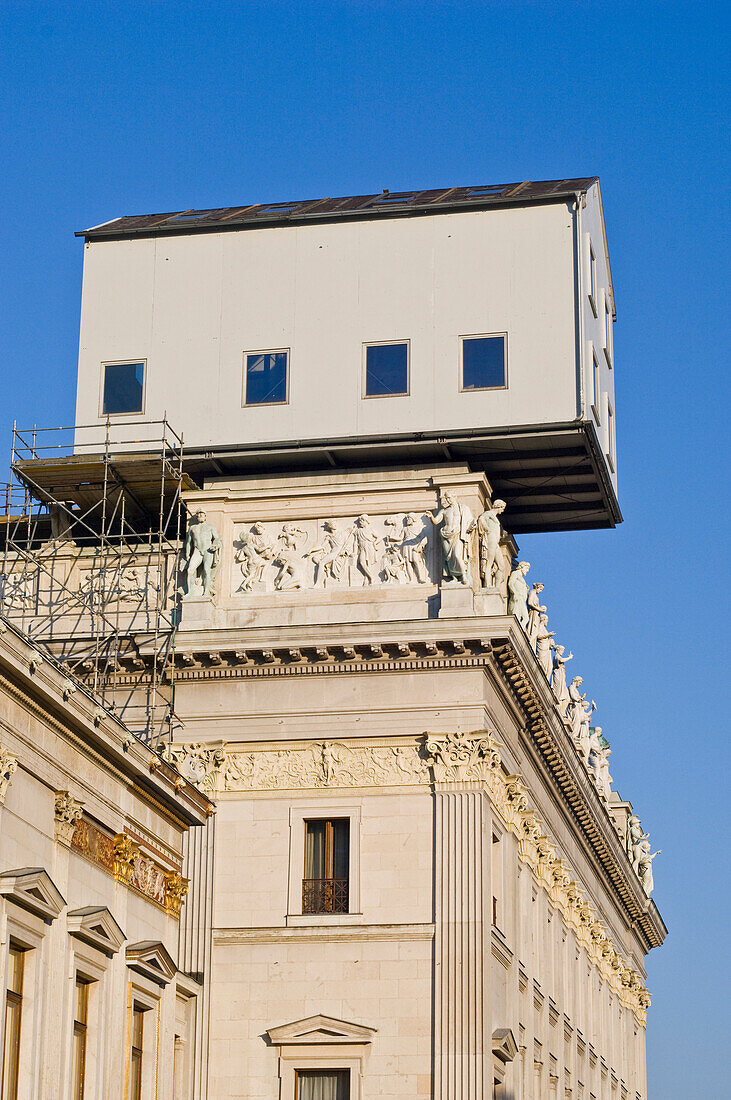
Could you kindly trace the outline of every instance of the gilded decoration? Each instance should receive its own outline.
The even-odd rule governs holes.
[[[569,866],[560,858],[535,809],[530,804],[527,788],[519,775],[509,775],[503,770],[498,746],[490,730],[467,733],[427,734],[421,743],[388,747],[373,745],[350,746],[342,742],[324,741],[297,748],[229,752],[222,773],[222,791],[243,793],[265,790],[287,790],[404,785],[481,784],[489,795],[495,812],[517,841],[519,859],[527,865],[590,959],[627,1009],[644,1025],[650,998],[639,975],[625,964],[609,939],[607,930],[572,876]]]
[[[115,860],[115,847],[113,838],[99,829],[91,822],[83,816],[76,820],[71,841],[71,847],[92,862],[100,866],[110,874],[114,874]]]

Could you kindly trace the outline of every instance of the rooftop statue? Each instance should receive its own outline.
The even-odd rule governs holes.
[[[545,611],[539,614],[539,624],[536,639],[536,655],[547,679],[550,681],[553,666],[552,647],[551,639],[555,637],[555,632],[548,631],[548,616]]]
[[[649,833],[643,833],[640,818],[636,815],[631,815],[628,820],[626,838],[626,852],[635,872],[639,874],[639,860],[641,852],[641,844],[649,839]]]
[[[560,712],[564,713],[570,698],[567,687],[565,664],[574,657],[572,652],[566,656],[564,645],[556,645],[552,643],[553,655],[553,667],[551,679],[551,685],[559,705]]]
[[[540,582],[535,582],[528,594],[527,601],[528,616],[527,631],[528,637],[535,651],[537,639],[540,628],[540,621],[541,615],[546,613],[547,608],[540,603],[540,594],[544,588],[544,584]]]
[[[220,563],[222,542],[214,526],[206,522],[206,513],[202,509],[197,512],[193,521],[189,526],[185,537],[184,554],[188,598],[192,595],[199,579],[202,587],[203,598],[211,598],[213,594],[213,587]]]
[[[501,523],[499,518],[506,508],[506,504],[503,500],[497,499],[492,502],[492,507],[485,510],[478,519],[476,525],[479,543],[479,563],[481,583],[483,587],[499,587],[504,579],[503,570],[503,559],[500,543],[502,531]]]
[[[528,608],[528,587],[525,577],[530,568],[530,563],[521,560],[514,567],[508,579],[508,598],[507,611],[508,615],[515,615],[523,629],[527,630],[529,617]]]
[[[579,710],[580,714],[579,719],[578,731],[575,735],[578,747],[584,763],[587,768],[589,768],[591,745],[590,719],[596,707],[596,703],[592,700],[590,706],[586,705],[585,696],[582,696],[582,700],[579,706]]]
[[[470,562],[471,556],[471,535],[475,527],[475,521],[470,510],[466,505],[460,504],[450,492],[446,491],[441,494],[442,507],[434,513],[424,513],[434,525],[439,527],[443,554],[442,567],[444,580],[453,580],[463,584],[471,584]]]
[[[645,893],[650,896],[654,888],[654,882],[652,866],[652,861],[661,853],[661,849],[650,855],[650,843],[647,839],[640,842],[638,856],[638,874]]]

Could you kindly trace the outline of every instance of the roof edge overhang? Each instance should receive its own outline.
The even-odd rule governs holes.
[[[258,229],[291,227],[352,221],[375,220],[430,216],[469,212],[485,212],[489,210],[573,202],[600,180],[595,176],[567,182],[567,187],[550,193],[505,195],[477,200],[460,200],[379,208],[360,208],[336,211],[312,211],[280,217],[273,216],[241,222],[217,221],[201,225],[171,225],[164,222],[182,212],[173,212],[159,216],[161,223],[135,227],[121,227],[115,231],[112,227],[122,218],[112,219],[99,225],[75,232],[75,236],[88,240],[101,241],[170,235],[181,236]]]

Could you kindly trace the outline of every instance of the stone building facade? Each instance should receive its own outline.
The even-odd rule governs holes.
[[[0,640],[29,699],[43,693],[34,736],[11,708],[0,739],[7,762],[0,877],[11,942],[56,960],[42,975],[44,993],[65,1004],[64,1031],[34,1015],[45,1045],[16,1100],[51,1096],[43,1072],[65,1080],[63,1097],[120,1096],[127,1100],[484,1100],[645,1100],[646,952],[663,942],[666,930],[651,896],[654,855],[633,806],[612,789],[608,744],[569,652],[550,629],[547,604],[515,540],[523,532],[613,525],[617,521],[612,288],[597,179],[259,208],[125,219],[87,231],[76,443],[67,458],[50,462],[34,449],[12,468],[50,512],[36,521],[34,540],[8,539],[0,595],[8,626]],[[108,1007],[87,1092],[72,1093],[72,991],[77,973],[96,982]],[[151,417],[172,406],[186,429],[176,477],[155,488],[135,415]],[[135,1006],[160,1026],[136,1093]],[[43,872],[48,918],[14,897],[31,867]],[[103,907],[111,945],[96,958],[87,914]],[[98,512],[114,515],[129,490],[128,528],[98,527]],[[30,911],[42,940],[23,940],[21,912]],[[163,688],[168,703],[162,727],[148,704]],[[187,519],[179,533],[168,523],[181,499]],[[90,434],[97,421],[106,435],[102,459]],[[40,664],[20,627],[45,644]],[[97,967],[74,962],[79,942]],[[159,538],[148,513],[160,499]],[[64,686],[70,661],[80,679]]]
[[[4,1000],[2,1096],[20,1100],[98,1100],[133,1095],[138,1077],[143,1097],[185,1097],[193,1095],[204,1063],[204,1005],[202,975],[179,968],[179,927],[190,883],[183,873],[184,839],[191,829],[205,829],[212,806],[202,793],[136,739],[42,648],[0,618],[0,976]]]

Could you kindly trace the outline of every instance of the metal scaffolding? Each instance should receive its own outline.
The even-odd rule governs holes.
[[[174,642],[178,603],[178,569],[183,519],[182,489],[194,487],[183,472],[183,441],[165,419],[41,429],[13,429],[10,480],[3,492],[5,507],[0,520],[0,610],[30,637],[46,646],[139,736],[155,746],[169,733],[174,694]],[[140,646],[153,654],[151,662],[142,660]]]

